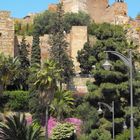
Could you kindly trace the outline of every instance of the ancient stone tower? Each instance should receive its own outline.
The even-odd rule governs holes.
[[[62,2],[64,6],[64,11],[66,12],[70,12],[79,13],[77,12],[81,11],[87,12],[87,0],[60,0],[60,2]]]
[[[10,12],[6,11],[0,11],[0,52],[4,52],[5,56],[6,55],[14,56],[14,22],[10,17]]]
[[[113,3],[114,4],[110,6],[108,0],[60,0],[60,2],[63,2],[64,7],[64,11],[67,12],[71,12],[76,13],[80,11],[86,12],[86,13],[90,15],[91,19],[95,21],[97,23],[107,22],[110,23],[116,23],[116,21],[120,22],[117,24],[122,24],[127,23],[129,19],[127,15],[127,4],[122,0],[118,0]]]
[[[108,0],[87,0],[87,5],[88,13],[95,22],[101,22],[101,18],[102,18],[105,12],[109,5],[108,2]]]

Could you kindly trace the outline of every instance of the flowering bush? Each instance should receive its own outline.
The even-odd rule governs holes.
[[[69,123],[65,122],[67,123],[58,123],[56,127],[52,130],[52,133],[51,140],[67,140],[65,139],[69,140],[73,140],[74,138],[75,128],[73,124]]]
[[[81,129],[80,129],[82,124],[82,120],[81,120],[77,118],[68,118],[63,121],[66,122],[67,122],[73,125],[74,125],[75,129],[76,129],[76,133],[80,133]],[[48,133],[49,137],[51,137],[53,129],[54,128],[57,126],[58,122],[56,119],[57,118],[50,117],[50,119],[48,121]]]
[[[69,118],[65,119],[65,121],[70,123],[74,125],[76,129],[77,133],[80,133],[81,129],[80,128],[82,124],[82,120],[81,120],[77,118]]]
[[[57,125],[57,120],[55,118],[51,117],[50,117],[48,121],[48,136],[50,137],[52,133],[52,129]]]

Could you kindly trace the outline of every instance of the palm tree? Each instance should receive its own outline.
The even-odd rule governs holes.
[[[70,114],[73,109],[72,106],[73,108],[74,102],[74,98],[72,97],[72,93],[69,91],[61,90],[59,90],[55,93],[54,98],[52,102],[50,108],[51,106],[51,111],[52,115],[54,115],[59,121],[63,120],[63,118],[69,114]]]
[[[5,122],[0,122],[0,139],[3,140],[40,140],[38,139],[42,138],[42,131],[40,126],[36,126],[34,122],[32,125],[27,125],[27,122],[25,118],[25,115],[22,115],[18,113],[18,114],[8,117],[5,118]]]
[[[0,81],[1,91],[6,89],[6,86],[9,85],[14,78],[15,76],[18,72],[18,67],[19,63],[18,58],[13,58],[9,56],[10,57],[7,57],[2,54],[0,54],[0,63],[1,61],[0,66]]]
[[[56,63],[52,60],[47,60],[44,64],[42,68],[41,67],[41,71],[40,69],[37,74],[36,81],[34,84],[34,85],[39,92],[40,104],[45,107],[46,112],[45,117],[46,115],[46,139],[48,139],[48,133],[47,129],[48,131],[47,125],[48,127],[48,108],[54,97],[54,94],[57,88],[57,81],[60,77],[60,74],[61,70],[57,69],[57,67]]]

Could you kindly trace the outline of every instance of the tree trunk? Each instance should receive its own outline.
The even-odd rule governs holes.
[[[47,104],[46,109],[46,115],[45,113],[46,121],[46,133],[45,131],[46,135],[46,140],[48,140],[48,115],[49,117],[48,110],[49,108]]]

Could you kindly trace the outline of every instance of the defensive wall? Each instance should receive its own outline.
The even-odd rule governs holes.
[[[1,11],[0,14],[0,52],[2,52],[6,55],[14,56],[14,34],[15,36],[14,31],[14,22],[10,17],[10,12],[5,11]]]
[[[111,5],[109,5],[109,1],[107,0],[61,0],[61,1],[63,4],[64,9],[65,13],[69,12],[78,13],[80,11],[82,11],[88,14],[91,18],[91,19],[97,23],[107,22],[110,23],[115,23],[115,21],[121,21],[117,24],[123,24],[128,22],[129,18],[127,14],[128,12],[127,3],[126,3],[123,1],[116,1]],[[56,9],[56,5],[52,4],[50,4],[48,9],[50,10],[53,9],[53,11]]]
[[[75,70],[78,71],[79,69],[79,64],[76,59],[78,50],[81,50],[82,49],[84,44],[85,44],[86,41],[87,43],[87,27],[85,26],[73,26],[69,34],[67,34],[66,39],[69,44],[68,51],[68,52],[70,56],[73,60],[74,66],[75,66]],[[50,47],[48,43],[49,35],[43,35],[45,36],[41,36],[40,39],[41,56],[42,61],[43,61],[47,58],[49,57],[49,49]],[[32,36],[26,36],[26,40],[30,47],[29,50],[29,55],[31,51],[32,40],[33,40]],[[19,44],[21,42],[22,38],[22,36],[17,36],[17,37],[16,41],[17,40],[16,44]]]

